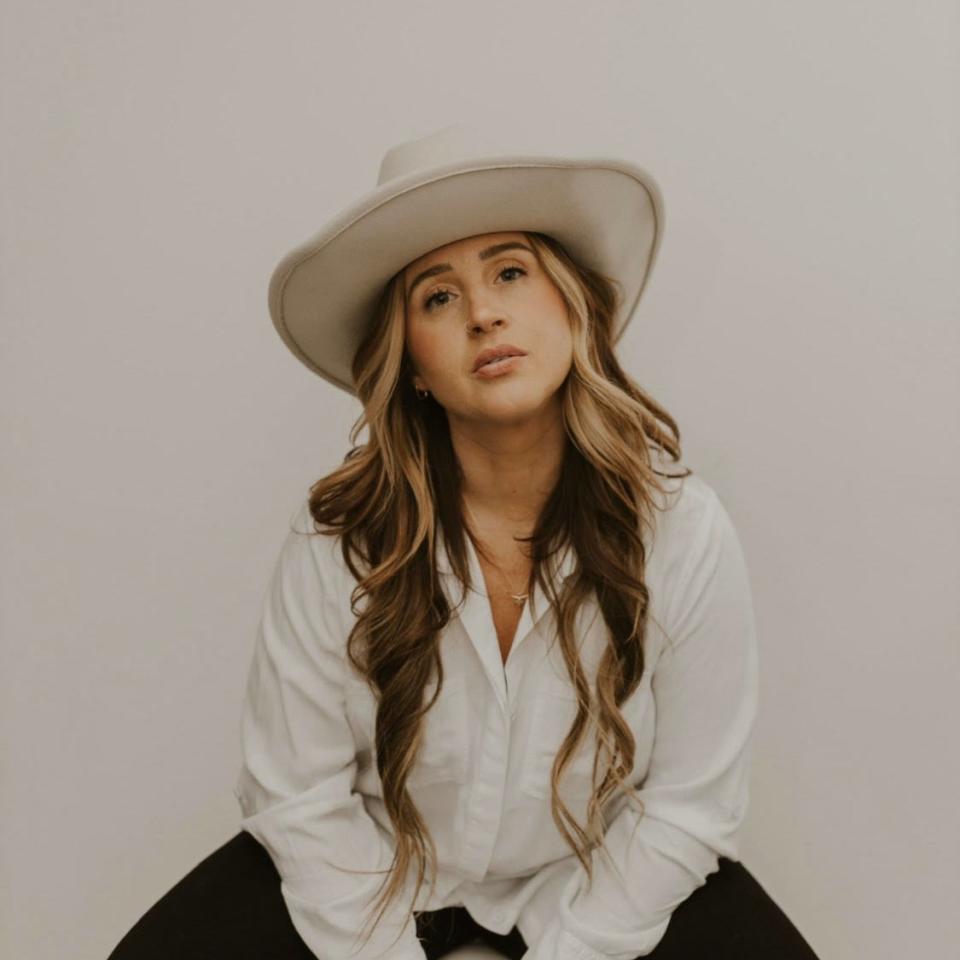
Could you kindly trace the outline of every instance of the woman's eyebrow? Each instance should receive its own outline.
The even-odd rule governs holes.
[[[522,249],[532,254],[534,251],[527,245],[518,241],[510,241],[493,245],[480,251],[477,259],[485,260],[499,253],[512,249]],[[426,269],[418,274],[408,289],[406,296],[410,297],[420,282],[441,273],[450,271],[453,267],[448,263],[440,263]]]

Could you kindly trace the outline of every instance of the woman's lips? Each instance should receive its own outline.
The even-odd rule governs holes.
[[[474,372],[474,376],[485,379],[495,378],[511,372],[519,365],[520,361],[525,360],[525,355],[516,355],[504,358],[483,365]]]

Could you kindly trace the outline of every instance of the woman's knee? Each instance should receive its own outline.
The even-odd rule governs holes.
[[[240,960],[247,957],[299,960],[316,960],[293,928],[280,891],[280,878],[266,851],[250,834],[241,831],[198,864],[152,906],[127,933],[110,955],[109,960],[159,960],[175,956],[184,960],[207,960],[227,956]]]
[[[781,960],[817,960],[815,953],[791,921],[742,863],[721,857],[716,871],[682,903],[673,912],[666,933],[650,957],[660,960],[765,960],[774,956]]]

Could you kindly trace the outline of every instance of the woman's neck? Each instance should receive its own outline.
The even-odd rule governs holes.
[[[544,428],[543,424],[507,429],[451,429],[452,442],[463,473],[462,495],[477,522],[488,528],[509,528],[515,532],[529,532],[535,524],[546,501],[556,484],[562,465],[566,441],[566,436],[562,418],[557,417]]]

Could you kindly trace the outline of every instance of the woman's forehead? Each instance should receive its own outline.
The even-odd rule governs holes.
[[[525,238],[523,233],[518,231],[503,231],[472,235],[459,239],[430,250],[408,264],[404,269],[405,278],[415,269],[429,266],[435,260],[468,255],[475,249],[479,250],[493,243],[505,242],[514,240],[524,242]]]

